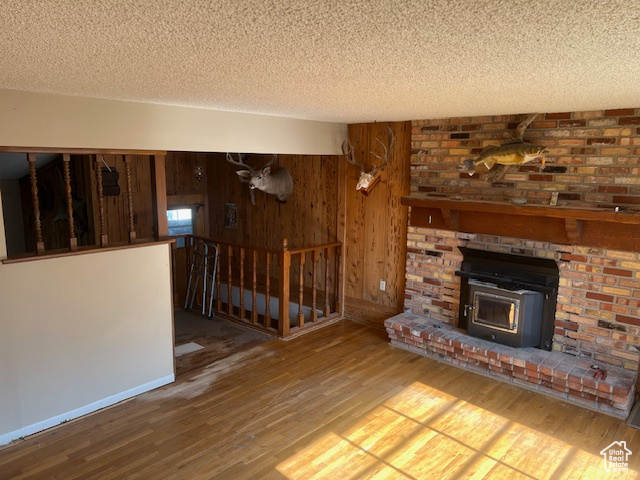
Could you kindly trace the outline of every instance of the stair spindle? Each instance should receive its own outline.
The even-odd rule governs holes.
[[[245,253],[245,249],[241,247],[240,250],[240,281],[239,290],[240,294],[239,303],[240,313],[240,317],[243,321],[245,318],[244,293],[244,269]]]
[[[270,304],[270,272],[272,257],[272,253],[267,251],[266,256],[266,275],[265,298],[265,306],[264,325],[267,329],[271,327]]]
[[[324,313],[325,318],[330,315],[329,289],[330,280],[329,269],[329,263],[331,252],[329,248],[325,248],[325,279],[324,284],[325,294]]]
[[[125,169],[126,176],[127,194],[128,212],[129,234],[129,242],[132,243],[136,240],[136,234],[134,220],[133,206],[132,189],[131,169],[130,162],[131,164],[131,159],[129,155],[124,155]]]
[[[252,303],[251,320],[254,325],[258,323],[257,295],[257,266],[258,254],[257,250],[252,250],[252,270],[253,274],[252,283]]]
[[[106,222],[104,201],[102,173],[103,158],[103,154],[97,154],[95,161],[96,177],[99,209],[100,231],[100,245],[104,247],[108,246],[108,238],[106,226]]]
[[[317,264],[319,260],[319,250],[313,250],[312,263],[312,302],[311,321],[316,322],[318,318],[317,313],[317,288],[316,284],[317,280]]]
[[[38,255],[43,254],[45,249],[43,239],[40,212],[40,208],[37,183],[36,164],[36,155],[29,152],[28,157],[31,189],[35,231],[36,239],[36,252]]]
[[[216,266],[216,289],[217,307],[217,311],[221,312],[222,310],[221,285],[220,287],[221,275],[221,263],[219,259]],[[216,245],[218,252],[221,252],[221,246],[218,242]]]
[[[305,259],[306,255],[304,252],[300,254],[299,269],[299,297],[298,320],[298,326],[301,327],[304,325],[304,314],[303,310],[304,292],[304,271]]]
[[[63,161],[64,177],[66,192],[66,202],[68,219],[69,235],[69,246],[71,251],[76,251],[78,247],[78,243],[75,232],[75,228],[73,216],[73,204],[71,183],[70,170],[70,154],[63,154]]]
[[[229,315],[233,315],[234,312],[232,300],[232,262],[233,252],[232,247],[233,246],[229,245],[227,251],[228,249],[228,277],[227,281],[228,289],[228,301],[227,310]]]

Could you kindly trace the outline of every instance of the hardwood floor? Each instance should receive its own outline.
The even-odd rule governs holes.
[[[471,478],[552,478],[639,478],[640,434],[619,420],[573,406],[388,346],[384,331],[345,321],[288,342],[269,341],[187,374],[173,384],[19,442],[0,450],[0,479],[201,479],[406,478],[410,479]],[[631,452],[629,474],[605,473],[600,451],[613,442],[625,440]]]

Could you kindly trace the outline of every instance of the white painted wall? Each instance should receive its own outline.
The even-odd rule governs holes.
[[[153,246],[4,265],[0,263],[0,445],[161,385],[173,381],[173,346],[169,248],[165,243]],[[0,146],[78,148],[93,148],[307,154],[338,154],[347,132],[346,125],[256,115],[5,90],[0,90]],[[4,223],[0,207],[0,260],[7,257]]]
[[[0,264],[0,445],[159,386],[173,381],[173,342],[169,247],[166,243],[152,246],[11,264]],[[4,229],[0,227],[0,258],[6,258]]]
[[[88,148],[146,149],[188,151],[302,154],[340,154],[342,143],[347,134],[347,126],[342,124],[181,107],[117,101],[8,90],[0,90],[0,146],[30,146]]]

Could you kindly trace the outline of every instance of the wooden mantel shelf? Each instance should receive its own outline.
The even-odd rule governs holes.
[[[402,197],[402,204],[412,207],[409,224],[413,226],[445,229],[469,233],[478,233],[529,239],[556,243],[598,247],[640,252],[640,213],[590,208],[585,208],[533,205],[516,205],[505,203],[457,200],[441,198],[409,197]]]

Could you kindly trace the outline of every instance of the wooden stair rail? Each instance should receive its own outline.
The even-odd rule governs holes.
[[[328,321],[333,321],[341,318],[337,308],[339,304],[338,292],[331,290],[339,282],[332,280],[333,272],[339,272],[339,265],[333,264],[341,258],[341,243],[335,243],[312,247],[290,250],[287,239],[282,239],[280,249],[274,250],[266,248],[232,244],[189,234],[187,245],[196,240],[200,240],[215,243],[221,253],[215,274],[216,312],[235,321],[284,338]],[[271,304],[273,280],[277,280],[278,315],[277,322],[273,322]],[[290,314],[291,287],[297,292],[297,312],[294,319]],[[323,288],[320,284],[324,284],[324,299],[320,314],[318,310],[318,290]],[[221,294],[221,281],[227,281],[227,292],[224,299]],[[241,296],[234,300],[233,292],[237,287]],[[305,312],[309,307],[311,311],[310,317],[305,317]],[[262,294],[264,299],[264,310],[260,302]],[[251,300],[244,297],[249,291]],[[275,262],[278,268],[273,268]],[[222,274],[223,268],[227,273]]]
[[[126,174],[126,199],[128,239],[129,244],[137,243],[135,224],[131,163],[133,159],[132,155],[144,155],[150,157],[153,187],[151,199],[154,205],[154,226],[156,233],[156,239],[166,239],[168,234],[166,212],[166,190],[164,172],[164,151],[149,151],[94,149],[65,149],[32,147],[0,147],[0,151],[26,154],[29,167],[29,182],[34,220],[33,228],[36,242],[36,256],[43,256],[45,252],[44,241],[51,232],[43,228],[42,214],[38,190],[37,167],[37,153],[55,153],[61,156],[61,169],[63,184],[61,191],[68,222],[68,249],[59,249],[59,244],[47,252],[47,258],[58,255],[80,254],[90,249],[110,247],[105,194],[103,184],[103,175],[104,155],[121,155],[124,162]],[[72,155],[82,155],[95,171],[90,174],[91,186],[83,194],[92,196],[96,211],[93,216],[95,242],[82,246],[82,238],[79,238],[74,219],[74,203],[71,166]],[[23,260],[27,259],[32,253],[18,256]],[[73,161],[81,161],[79,156]],[[51,221],[45,216],[46,222]]]

